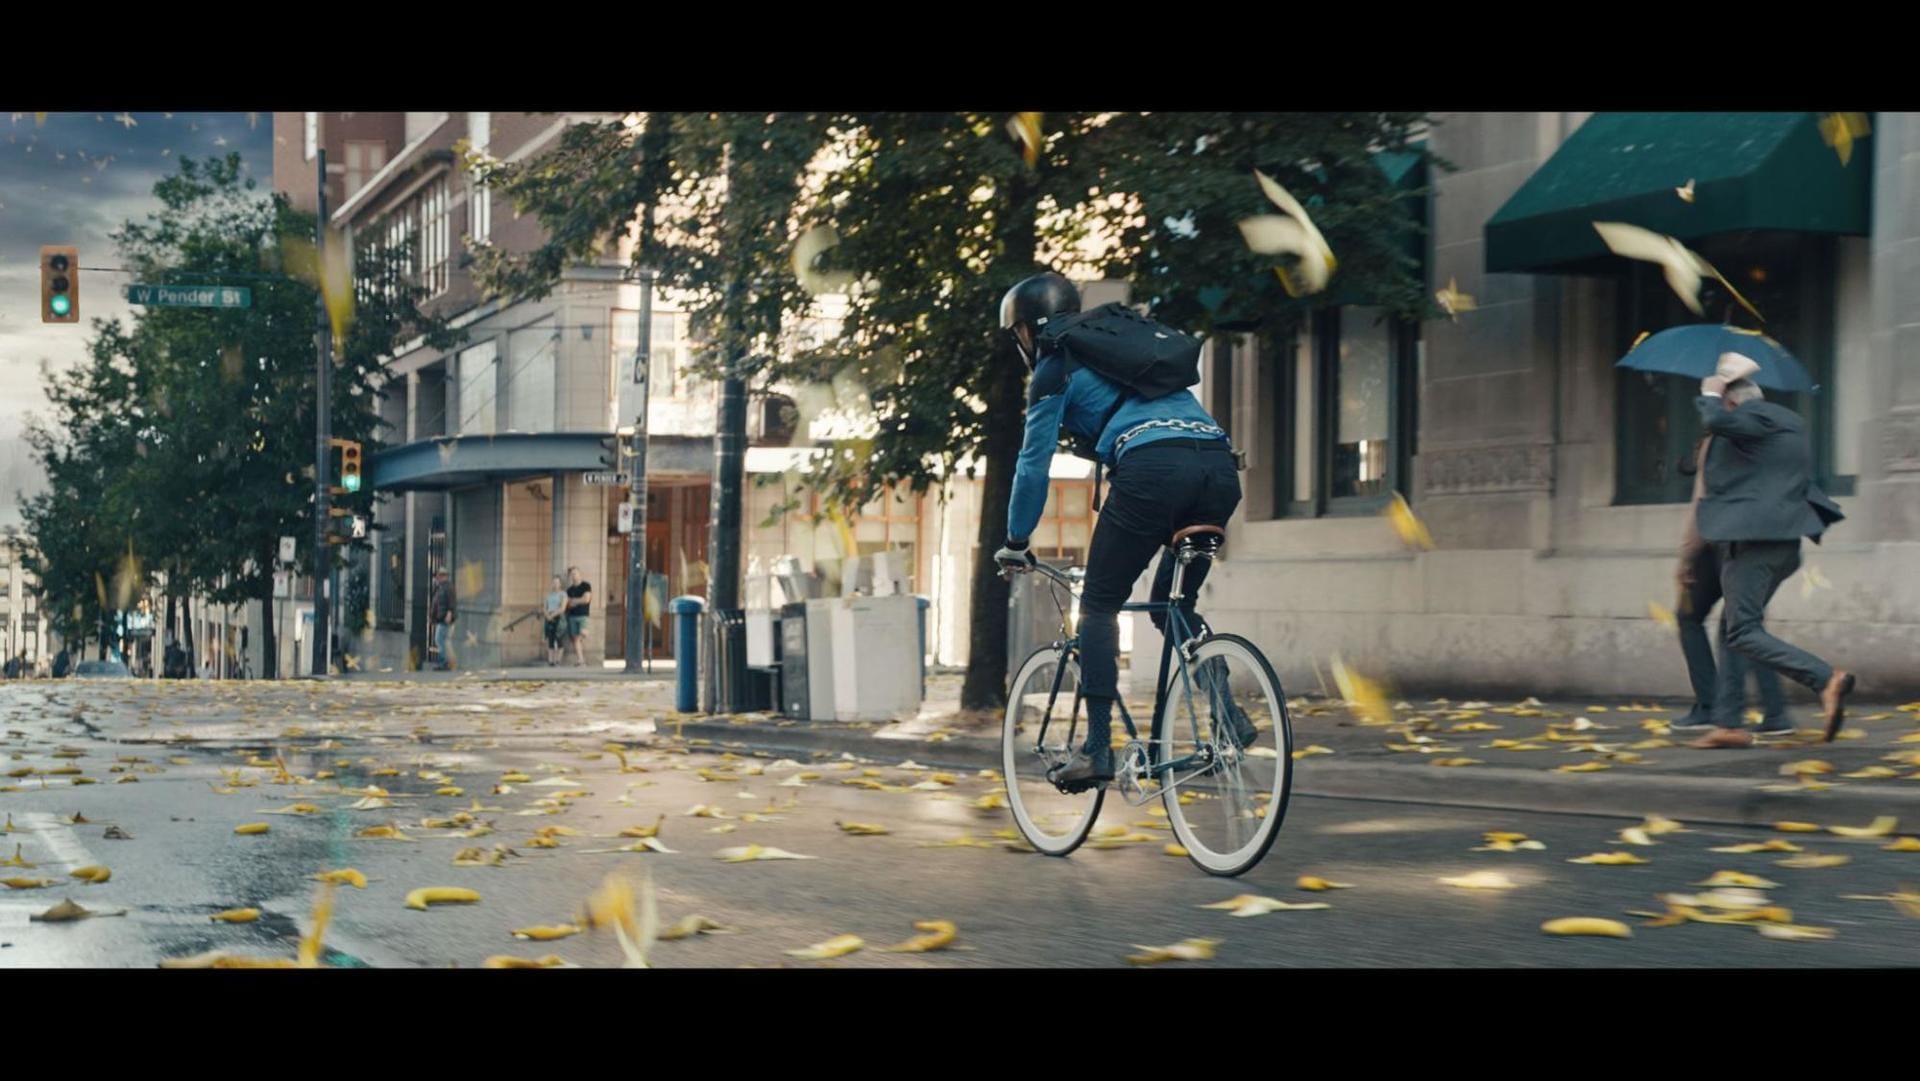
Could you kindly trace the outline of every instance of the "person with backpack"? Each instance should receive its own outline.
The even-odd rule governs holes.
[[[1053,779],[1065,787],[1104,784],[1114,776],[1110,729],[1113,701],[1117,697],[1118,615],[1140,575],[1178,529],[1201,524],[1224,527],[1242,498],[1237,462],[1226,434],[1188,388],[1198,382],[1199,342],[1115,303],[1081,314],[1078,290],[1062,275],[1046,273],[1025,279],[1004,294],[999,319],[1030,371],[1024,438],[1010,495],[1006,544],[994,556],[1000,566],[1020,571],[1035,564],[1029,541],[1043,514],[1050,487],[1049,468],[1063,429],[1077,453],[1096,462],[1094,507],[1099,513],[1087,560],[1080,619],[1081,683],[1087,709],[1087,741]],[[1209,564],[1200,560],[1188,568],[1182,611],[1195,627],[1194,600]],[[1174,562],[1170,552],[1159,565],[1151,597],[1163,603],[1170,591]],[[1233,736],[1244,747],[1258,734],[1243,715],[1236,715]],[[1102,507],[1098,492],[1102,467],[1112,470],[1112,490]],[[1164,632],[1164,615],[1155,612],[1152,620]]]

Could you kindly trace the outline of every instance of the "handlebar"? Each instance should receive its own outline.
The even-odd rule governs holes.
[[[1037,561],[1026,565],[1002,565],[999,575],[1010,582],[1014,574],[1021,573],[1036,572],[1071,590],[1077,588],[1085,575],[1085,567],[1073,566],[1064,571],[1046,563]]]

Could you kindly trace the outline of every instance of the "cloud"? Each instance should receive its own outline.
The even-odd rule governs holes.
[[[13,490],[30,485],[19,479],[23,467],[34,486],[40,478],[17,434],[28,415],[47,410],[39,371],[43,359],[60,371],[84,360],[93,318],[125,317],[130,309],[122,297],[127,275],[83,270],[81,301],[83,324],[41,324],[38,311],[38,251],[43,244],[72,244],[80,249],[82,267],[118,266],[120,256],[109,236],[126,221],[143,218],[160,208],[151,191],[158,179],[175,171],[182,156],[205,158],[238,151],[263,191],[270,190],[273,140],[270,114],[261,114],[258,127],[249,127],[245,113],[132,113],[137,123],[132,129],[114,120],[118,109],[97,113],[50,113],[44,125],[35,126],[30,115],[0,114],[0,298],[0,411],[0,522],[18,520]]]

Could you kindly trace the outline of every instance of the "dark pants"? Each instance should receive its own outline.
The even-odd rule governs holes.
[[[1224,526],[1242,498],[1239,477],[1227,440],[1170,439],[1138,446],[1127,452],[1109,475],[1111,483],[1093,535],[1081,603],[1080,656],[1082,688],[1089,701],[1089,739],[1103,742],[1111,701],[1117,694],[1118,614],[1143,570],[1177,530],[1197,523]],[[1190,624],[1194,619],[1194,599],[1210,565],[1204,560],[1189,564],[1183,586],[1182,609]],[[1151,596],[1157,602],[1169,596],[1175,560],[1170,552],[1161,559]],[[1164,630],[1164,615],[1154,613],[1154,624]]]
[[[1716,670],[1714,653],[1705,624],[1708,614],[1722,598],[1721,565],[1715,545],[1705,545],[1682,573],[1684,577],[1676,611],[1679,638],[1695,695],[1693,714],[1727,727],[1740,727],[1747,671],[1751,667],[1744,655],[1728,648],[1723,623],[1720,641],[1720,667]],[[1779,676],[1773,669],[1763,666],[1751,668],[1762,702],[1766,723],[1784,723],[1786,707]]]
[[[1832,678],[1832,669],[1826,662],[1769,634],[1764,627],[1765,610],[1776,590],[1800,567],[1799,540],[1789,541],[1721,542],[1715,545],[1721,568],[1721,588],[1724,598],[1721,622],[1723,639],[1728,650],[1754,663],[1774,669],[1819,694]],[[1738,684],[1730,690],[1724,665],[1718,691],[1722,697],[1738,698]]]

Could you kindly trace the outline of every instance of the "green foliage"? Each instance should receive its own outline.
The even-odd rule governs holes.
[[[100,618],[96,573],[109,583],[131,545],[145,572],[166,571],[176,588],[198,588],[222,604],[267,596],[277,537],[294,535],[303,561],[311,556],[317,288],[312,268],[313,215],[295,211],[282,196],[257,194],[233,154],[224,159],[182,160],[178,171],[155,184],[160,211],[113,234],[128,264],[141,282],[244,285],[252,289],[252,308],[232,310],[154,307],[137,310],[129,320],[95,320],[87,363],[65,374],[45,376],[55,422],[34,428],[29,437],[50,487],[24,509],[48,614],[93,627]],[[360,253],[356,268],[354,320],[336,351],[330,381],[332,433],[378,449],[381,362],[399,342],[418,335],[443,348],[457,340],[442,320],[418,310],[424,291],[399,279],[408,251],[373,248]],[[357,513],[369,513],[375,495],[367,491],[340,499]]]

